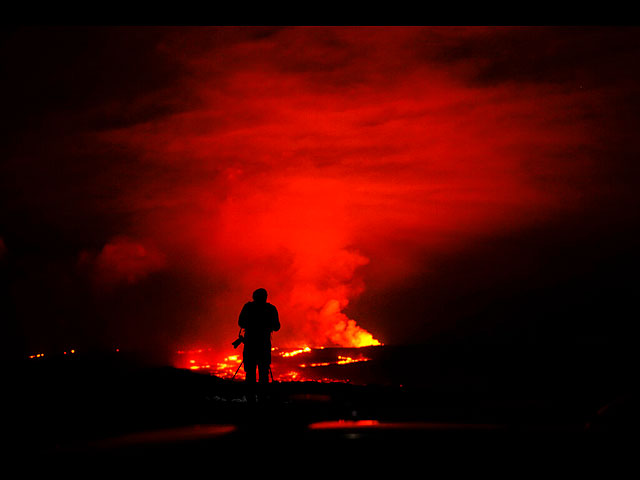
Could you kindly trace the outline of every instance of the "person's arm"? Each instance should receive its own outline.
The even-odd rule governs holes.
[[[281,325],[280,325],[278,312],[275,306],[273,306],[273,317],[272,319],[273,323],[272,327],[272,331],[277,331],[280,329]]]
[[[248,322],[248,312],[247,305],[246,303],[243,307],[239,316],[238,325],[242,328],[246,329]]]

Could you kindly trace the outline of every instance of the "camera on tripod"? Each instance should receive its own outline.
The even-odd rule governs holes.
[[[240,334],[237,339],[233,342],[232,343],[233,347],[236,348],[245,341],[243,335]]]

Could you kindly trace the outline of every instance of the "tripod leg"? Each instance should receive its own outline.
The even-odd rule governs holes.
[[[231,380],[234,380],[235,378],[235,377],[242,366],[244,362],[243,360],[234,374]]]

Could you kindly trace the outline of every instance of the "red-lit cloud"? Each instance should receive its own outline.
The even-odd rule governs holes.
[[[365,265],[379,273],[377,283],[398,281],[412,273],[415,250],[437,253],[462,245],[471,237],[519,229],[579,206],[580,193],[572,184],[572,177],[583,174],[590,164],[578,155],[568,159],[563,152],[591,143],[584,122],[580,121],[587,94],[578,88],[524,82],[481,85],[466,83],[457,68],[421,59],[421,50],[448,32],[413,29],[301,29],[284,30],[262,39],[241,38],[228,44],[214,44],[215,30],[188,31],[186,36],[199,45],[197,50],[184,49],[182,43],[165,42],[160,47],[167,56],[180,58],[190,75],[188,87],[199,100],[195,107],[131,126],[103,131],[98,139],[135,153],[139,167],[149,173],[124,188],[121,200],[135,212],[135,226],[130,234],[151,237],[168,255],[168,262],[191,261],[227,283],[225,294],[211,300],[211,322],[233,322],[239,308],[254,288],[265,286],[281,310],[285,327],[281,336],[296,344],[349,344],[360,327],[342,311],[366,286],[362,277]],[[463,36],[484,35],[472,30],[458,32]],[[545,181],[551,173],[557,181]]]
[[[432,320],[390,314],[404,294],[424,285],[449,285],[448,299],[476,272],[442,273],[444,258],[452,263],[498,238],[519,238],[511,260],[523,261],[531,250],[546,258],[524,232],[537,231],[550,242],[558,235],[557,225],[586,239],[605,222],[625,224],[637,174],[632,165],[637,83],[629,72],[640,51],[634,32],[605,29],[467,28],[171,28],[167,29],[106,29],[53,32],[61,46],[77,45],[76,36],[87,39],[88,51],[75,50],[54,66],[44,60],[29,80],[44,75],[57,95],[28,82],[29,94],[39,99],[14,120],[21,125],[6,170],[21,188],[3,185],[16,209],[14,230],[54,227],[82,271],[103,284],[144,291],[157,287],[178,293],[162,306],[165,328],[180,332],[170,341],[227,345],[237,334],[237,315],[255,288],[265,287],[280,312],[283,327],[274,343],[286,346],[387,342],[391,329]],[[30,52],[11,61],[20,65],[43,44],[35,41]],[[506,270],[486,268],[488,285]],[[372,291],[378,303],[357,303]],[[430,292],[434,307],[446,310]],[[493,251],[487,265],[502,255]]]
[[[80,252],[79,261],[81,268],[90,270],[90,274],[99,288],[108,288],[120,284],[134,284],[152,273],[160,270],[165,266],[166,260],[164,254],[152,246],[146,246],[141,243],[121,235],[110,240],[97,255],[86,251]]]

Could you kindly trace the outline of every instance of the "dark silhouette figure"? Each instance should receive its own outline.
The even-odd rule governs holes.
[[[244,305],[240,314],[238,324],[244,331],[244,346],[243,357],[249,403],[255,401],[256,385],[256,367],[259,373],[259,381],[261,385],[268,384],[271,360],[271,333],[280,329],[279,315],[275,306],[267,302],[267,291],[262,287],[253,292],[253,301],[249,302]]]

